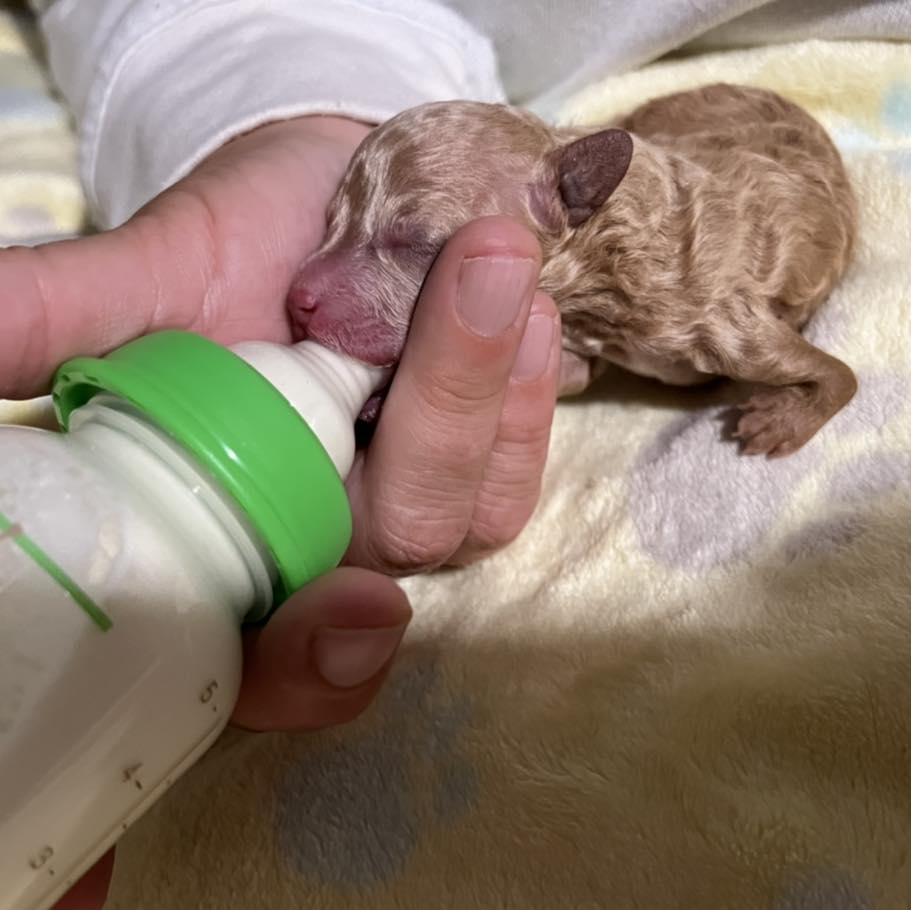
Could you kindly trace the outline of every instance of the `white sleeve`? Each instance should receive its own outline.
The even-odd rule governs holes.
[[[41,18],[52,74],[77,118],[80,144],[80,171],[92,209],[101,227],[117,225],[230,138],[267,121],[312,113],[335,113],[377,123],[408,107],[428,101],[455,98],[503,101],[492,44],[457,14],[429,0],[93,0],[55,0]]]

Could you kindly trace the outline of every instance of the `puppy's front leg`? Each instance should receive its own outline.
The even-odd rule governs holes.
[[[561,352],[560,372],[557,393],[558,397],[567,397],[579,394],[585,390],[589,385],[603,373],[606,366],[602,361],[580,355],[564,349]]]
[[[739,407],[742,412],[734,435],[741,440],[743,454],[766,454],[770,457],[781,457],[797,451],[832,417],[851,400],[857,389],[857,382],[853,372],[846,364],[812,345],[795,330],[770,314],[749,311],[748,318],[713,332],[720,373],[737,380],[763,384],[773,388],[754,395]]]

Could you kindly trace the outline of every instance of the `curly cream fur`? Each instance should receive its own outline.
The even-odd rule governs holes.
[[[850,368],[807,343],[798,333],[843,275],[850,260],[856,229],[856,204],[840,156],[821,126],[797,105],[765,90],[719,84],[658,98],[611,125],[630,132],[634,150],[625,176],[610,197],[583,224],[571,227],[559,191],[561,149],[595,130],[553,129],[529,113],[505,106],[465,102],[436,103],[409,110],[375,130],[362,144],[330,208],[326,243],[304,267],[292,293],[318,303],[303,331],[367,359],[393,361],[399,354],[422,280],[443,243],[466,221],[488,214],[512,215],[536,231],[544,253],[540,284],[560,308],[566,356],[590,362],[609,361],[670,383],[691,384],[719,375],[775,388],[746,402],[738,430],[747,452],[784,455],[800,447],[851,398],[857,386]],[[344,316],[317,315],[321,300],[342,294],[347,302]]]

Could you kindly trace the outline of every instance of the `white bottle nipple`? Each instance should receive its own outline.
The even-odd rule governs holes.
[[[353,427],[359,413],[369,398],[387,379],[391,369],[371,366],[331,350],[311,341],[304,341],[292,346],[263,342],[242,342],[229,349],[268,379],[306,422],[322,443],[342,478],[346,477],[353,463],[355,448]]]

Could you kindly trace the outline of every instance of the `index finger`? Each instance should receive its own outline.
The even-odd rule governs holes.
[[[65,358],[82,353],[103,353],[144,331],[151,321],[156,301],[146,259],[143,255],[132,230],[124,229],[81,239],[60,241],[35,248],[16,247],[0,250],[0,378],[0,395],[16,398],[33,396],[45,392],[54,370]]]
[[[503,401],[536,286],[542,254],[532,232],[506,217],[484,217],[457,231],[438,257],[418,302],[403,356],[370,448],[349,476],[348,489],[355,516],[354,536],[346,561],[397,574],[440,565],[459,547],[470,525],[476,497],[497,432]]]

